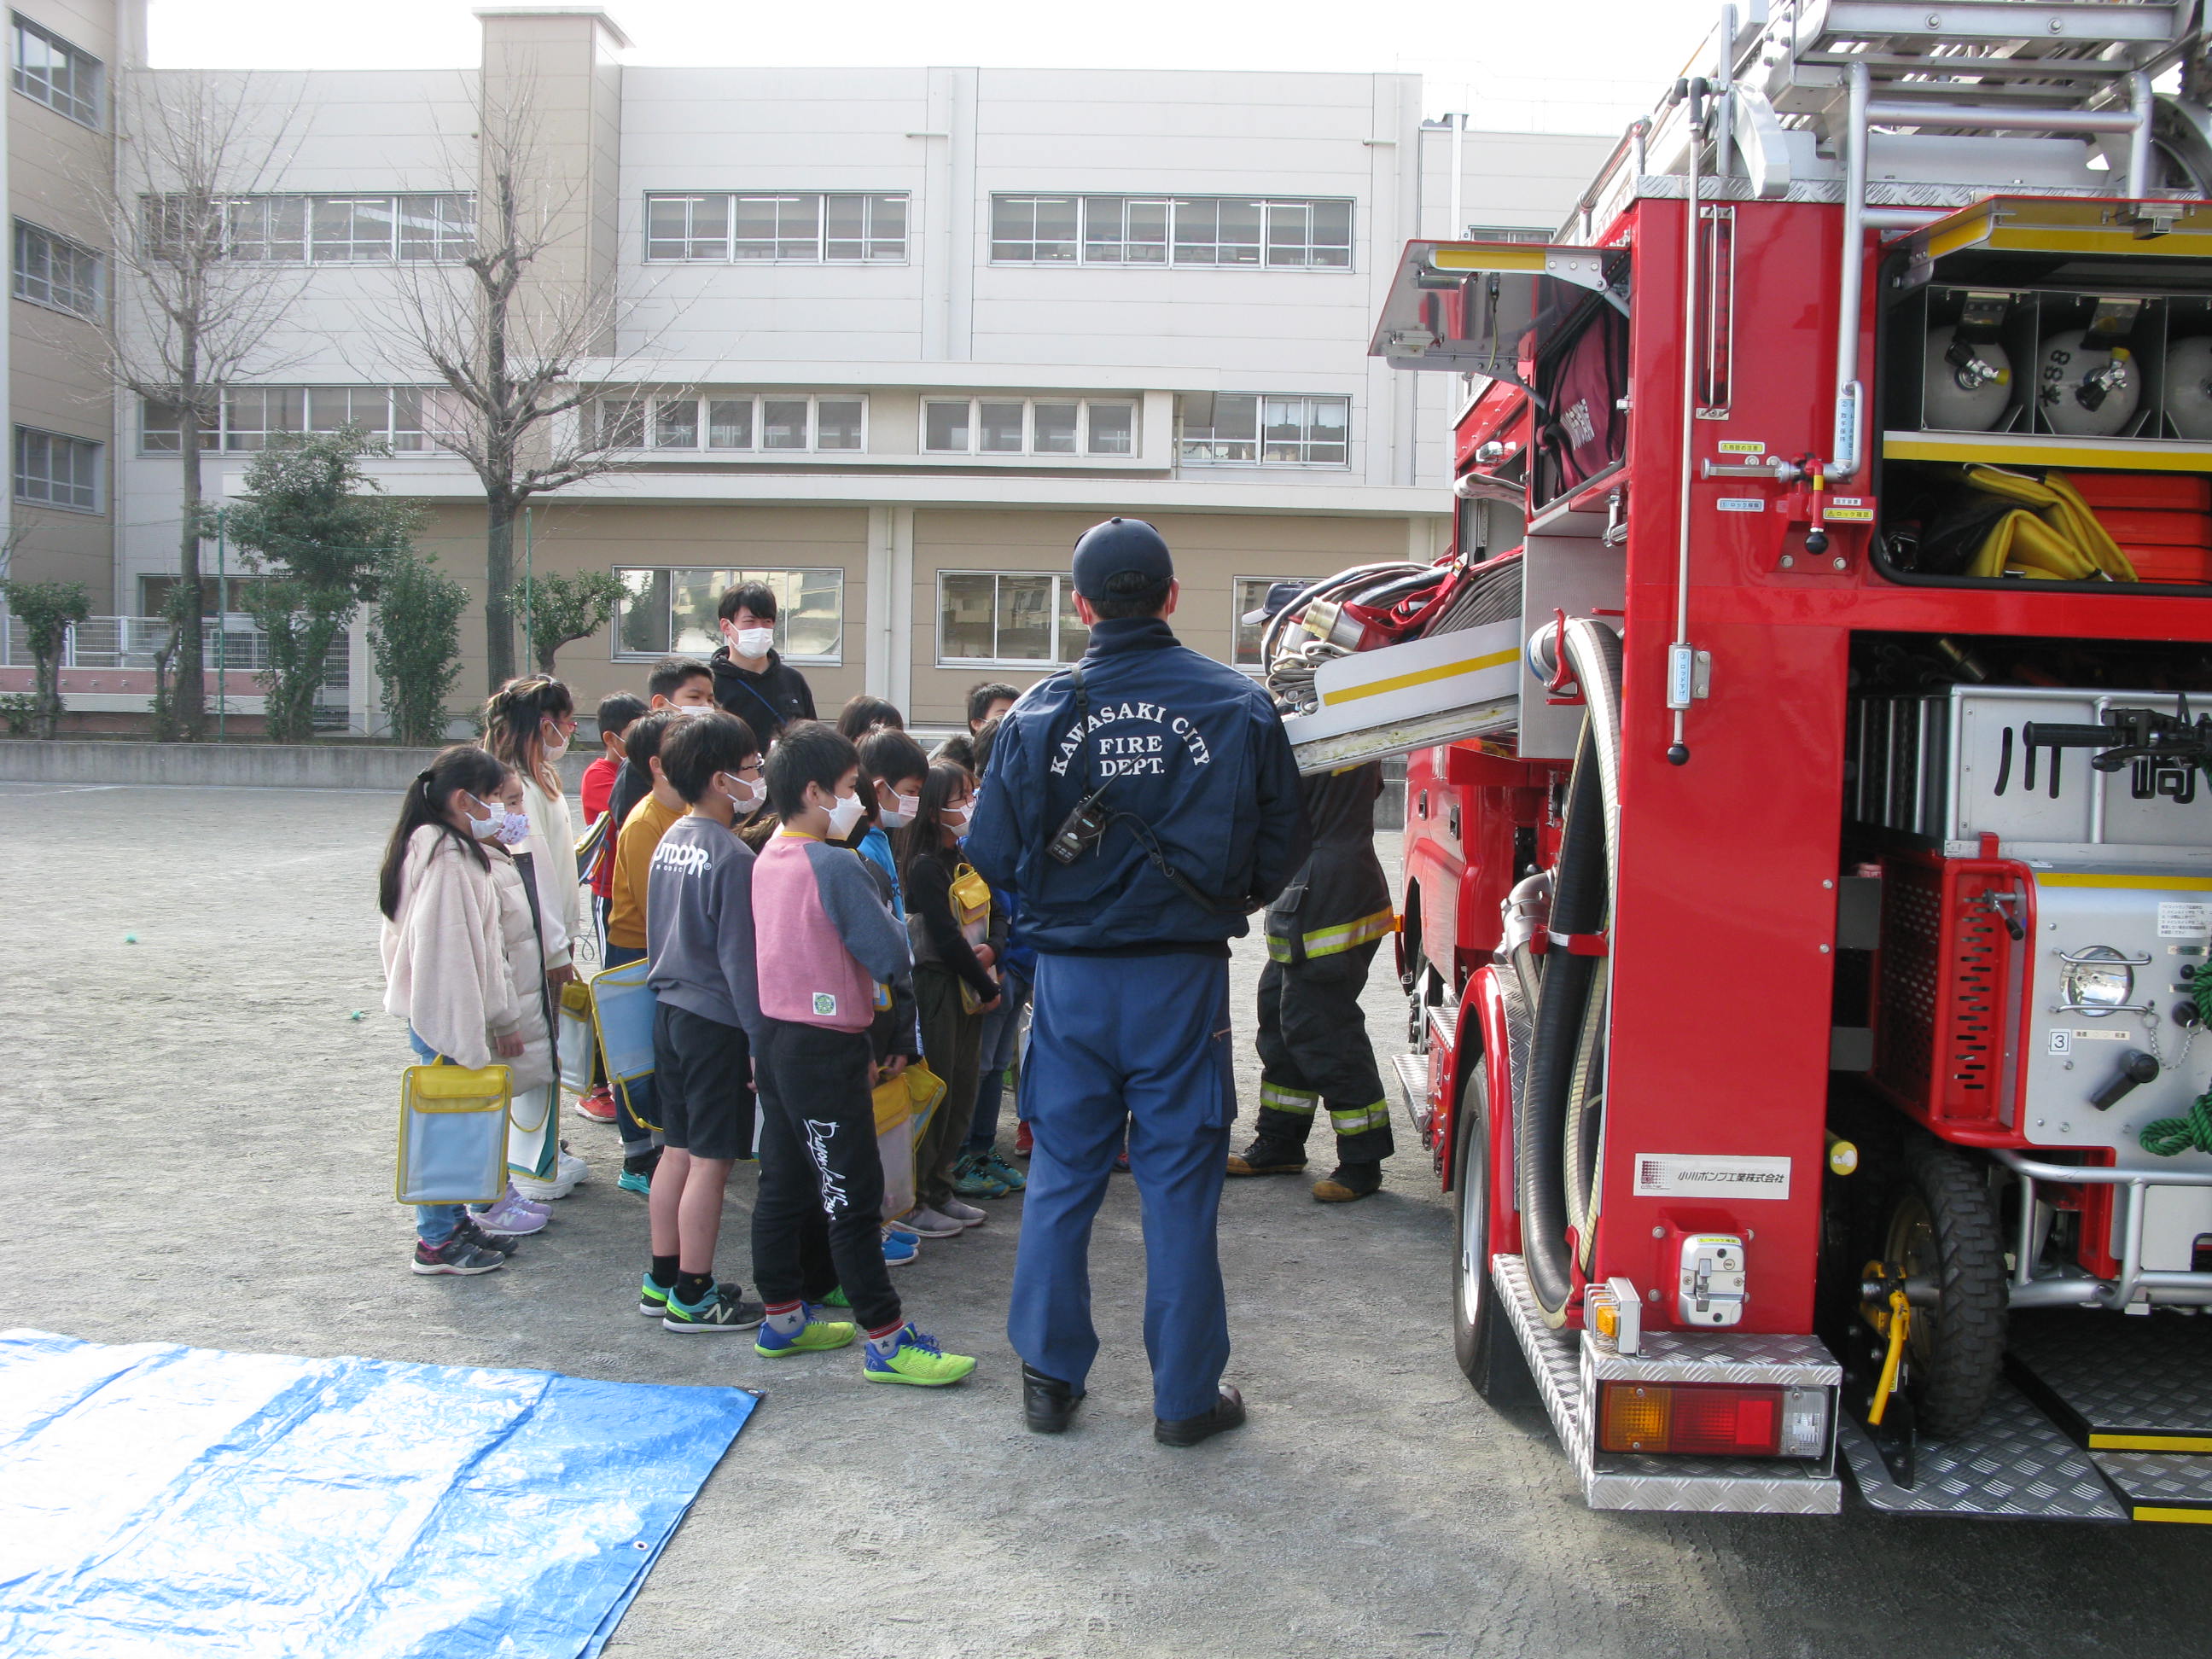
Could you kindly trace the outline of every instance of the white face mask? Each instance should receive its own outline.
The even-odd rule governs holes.
[[[562,731],[556,723],[549,720],[545,724],[547,728],[544,741],[544,754],[548,761],[557,761],[566,754],[570,745],[570,735]]]
[[[527,841],[531,833],[531,824],[527,814],[508,811],[502,813],[498,828],[494,833],[501,844],[510,848],[519,847]]]
[[[767,793],[764,780],[748,781],[740,777],[733,780],[737,787],[734,790],[726,790],[723,792],[731,802],[737,818],[743,819],[750,817],[763,802]]]
[[[504,809],[495,805],[490,808],[490,817],[479,818],[471,813],[467,816],[471,834],[478,840],[497,839],[504,827],[506,817]]]
[[[857,793],[836,797],[830,808],[828,833],[830,840],[841,841],[849,835],[864,814],[863,803]]]
[[[941,814],[942,822],[957,834],[965,830],[972,815],[972,803],[957,810],[946,809]]]
[[[773,647],[775,636],[772,625],[735,629],[732,654],[750,661],[764,659]]]
[[[903,828],[910,824],[918,812],[920,803],[919,795],[894,794],[895,808],[884,808],[878,805],[878,822],[886,830]]]

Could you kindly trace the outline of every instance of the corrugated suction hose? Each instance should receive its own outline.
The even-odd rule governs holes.
[[[1563,1325],[1573,1288],[1573,1231],[1586,1264],[1592,1259],[1597,1206],[1595,1169],[1601,1132],[1608,959],[1553,947],[1542,958],[1527,1078],[1516,1107],[1516,1170],[1526,1266],[1540,1307],[1549,1324]],[[1554,870],[1549,928],[1559,936],[1605,934],[1611,927],[1619,833],[1620,642],[1617,633],[1591,618],[1568,621],[1560,638],[1570,672],[1583,690],[1587,708],[1569,790],[1560,853]]]

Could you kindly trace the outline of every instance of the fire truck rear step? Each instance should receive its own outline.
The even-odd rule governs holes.
[[[1593,1405],[1600,1367],[1633,1366],[1639,1379],[1708,1381],[1824,1387],[1833,1393],[1841,1371],[1819,1342],[1810,1338],[1751,1334],[1650,1333],[1641,1354],[1632,1361],[1600,1354],[1574,1330],[1550,1328],[1541,1318],[1520,1255],[1499,1255],[1492,1258],[1492,1276],[1553,1425],[1592,1509],[1753,1513],[1832,1514],[1841,1511],[1841,1483],[1832,1455],[1820,1460],[1618,1454],[1596,1451]]]
[[[1430,1061],[1425,1054],[1401,1054],[1392,1061],[1402,1098],[1417,1134],[1425,1142],[1434,1109],[1428,1097]]]
[[[1922,1442],[1914,1449],[1916,1480],[1911,1489],[1896,1485],[1868,1433],[1846,1412],[1839,1427],[1839,1445],[1856,1484],[1869,1506],[1887,1513],[2005,1516],[2118,1522],[2130,1519],[2130,1511],[2117,1500],[2091,1456],[2078,1448],[2021,1391],[2001,1382],[1981,1420],[1969,1434],[1949,1442]]]
[[[2070,1309],[2015,1313],[2011,1321],[2007,1366],[2014,1380],[2076,1443],[2092,1453],[2212,1454],[2212,1316],[2158,1313],[2148,1317]]]
[[[2130,1518],[2136,1521],[2212,1524],[2212,1456],[2156,1452],[2098,1451],[2090,1456],[2127,1505]]]

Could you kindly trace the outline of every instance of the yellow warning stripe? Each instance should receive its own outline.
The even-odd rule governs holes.
[[[1470,659],[1454,662],[1325,694],[1321,700],[1324,705],[1335,706],[1392,691],[1504,665],[1516,661],[1521,654],[1517,647]]]
[[[1428,261],[1437,270],[1477,271],[1544,271],[1551,248],[1546,246],[1522,244],[1443,246],[1432,248]]]
[[[2036,879],[2039,887],[2095,889],[2203,890],[2212,890],[2212,877],[2076,873],[2039,873]]]
[[[2137,1506],[2131,1509],[2131,1519],[2137,1522],[2153,1522],[2191,1524],[2212,1524],[2212,1508],[2201,1509],[2160,1506]]]
[[[2101,1449],[2171,1452],[2212,1452],[2212,1437],[2200,1435],[2112,1435],[2091,1432],[2088,1443],[2091,1449]]]
[[[2060,439],[2023,441],[2008,436],[1974,436],[1955,439],[1928,436],[1891,434],[1883,439],[1882,453],[1891,460],[1952,461],[1964,464],[2030,465],[2099,468],[2122,465],[2134,471],[2212,472],[2212,448],[2201,445],[2164,447],[2127,441],[2099,441],[2081,444]]]

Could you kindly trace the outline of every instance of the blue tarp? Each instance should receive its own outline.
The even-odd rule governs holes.
[[[610,1383],[535,1371],[240,1354],[159,1344],[103,1346],[21,1329],[0,1334],[0,1652],[13,1659],[507,1659],[597,1655],[679,1521],[757,1402],[743,1389]]]

